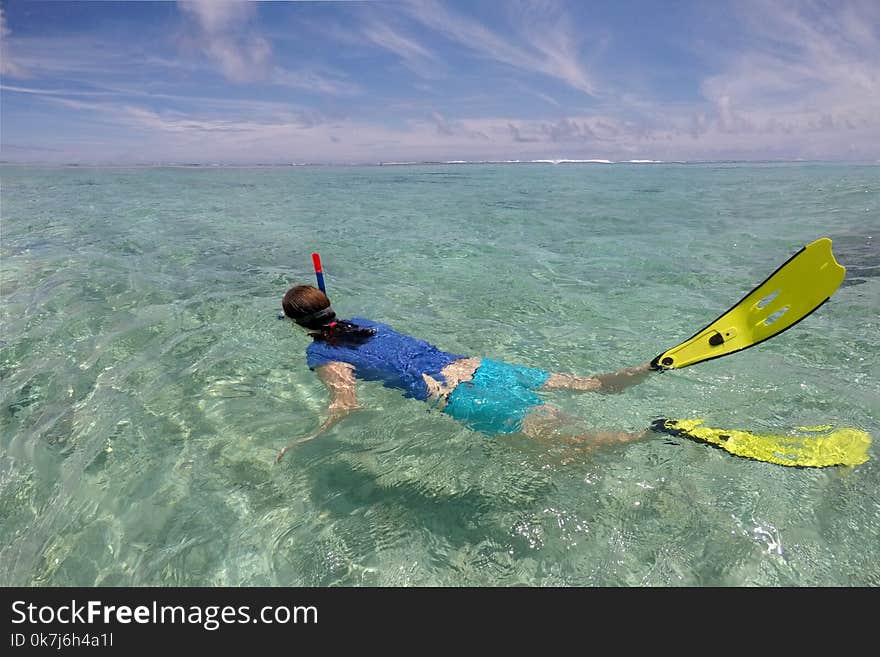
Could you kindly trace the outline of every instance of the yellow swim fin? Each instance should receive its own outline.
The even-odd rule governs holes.
[[[831,431],[817,432],[814,428],[810,428],[811,435],[806,436],[790,435],[761,435],[739,430],[721,430],[702,426],[703,419],[683,420],[659,419],[653,422],[651,426],[655,431],[707,442],[737,456],[787,466],[811,467],[852,466],[866,462],[869,458],[867,451],[871,443],[870,435],[864,431],[852,428],[843,428]]]
[[[657,356],[650,365],[656,370],[680,368],[723,356],[754,346],[778,334],[799,322],[825,303],[842,283],[846,270],[835,259],[831,249],[832,241],[824,236],[804,247],[734,306],[705,328],[680,344]]]

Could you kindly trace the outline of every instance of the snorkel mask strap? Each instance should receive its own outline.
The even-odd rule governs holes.
[[[329,323],[321,320],[334,319],[336,314],[331,305],[327,307],[294,320],[297,324],[309,328],[319,328]]]

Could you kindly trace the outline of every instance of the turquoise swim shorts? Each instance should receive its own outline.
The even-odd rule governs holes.
[[[472,380],[460,383],[450,394],[444,412],[461,421],[474,430],[490,434],[506,434],[520,431],[523,417],[533,408],[544,403],[542,399],[535,391],[541,388],[550,376],[550,372],[540,369],[508,364],[499,360],[483,359]]]

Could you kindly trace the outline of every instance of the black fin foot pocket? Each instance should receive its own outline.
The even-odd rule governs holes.
[[[677,421],[664,418],[656,419],[651,423],[650,427],[653,431],[673,436],[687,436],[687,434],[684,430],[677,428]]]

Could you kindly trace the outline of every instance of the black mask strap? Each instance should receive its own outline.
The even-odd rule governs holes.
[[[336,312],[332,309],[332,305],[328,307],[296,319],[295,322],[300,325],[309,328],[320,327],[325,325],[336,316]]]

